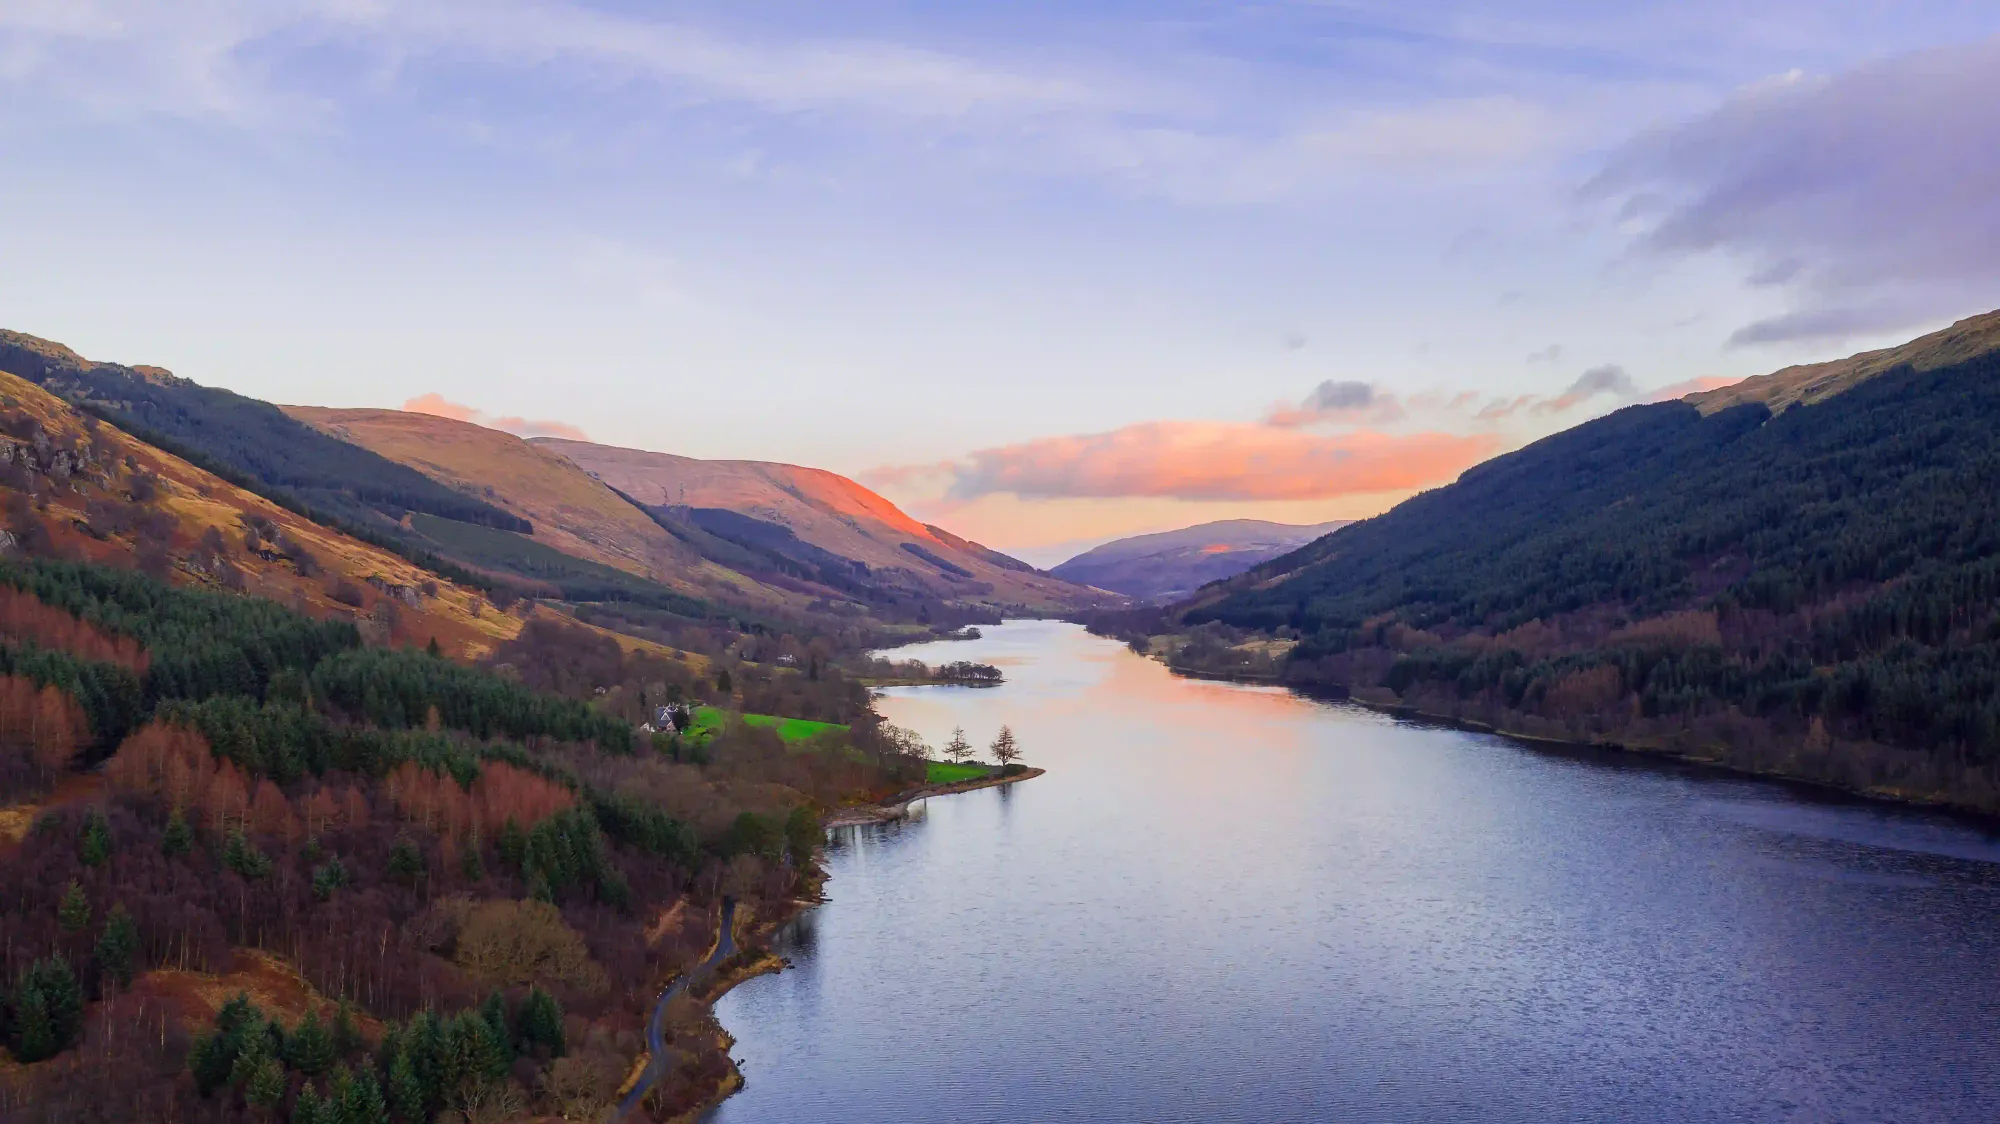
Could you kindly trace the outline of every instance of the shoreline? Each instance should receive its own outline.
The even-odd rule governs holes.
[[[995,775],[947,784],[922,786],[901,794],[882,804],[860,804],[847,806],[835,812],[822,825],[827,829],[886,822],[907,817],[910,804],[935,796],[949,795],[1012,784],[1045,775],[1046,769],[1028,767],[1024,771],[1008,776]]]
[[[820,891],[830,875],[816,858],[814,871],[806,887],[813,897],[794,897],[769,918],[752,917],[746,925],[739,917],[732,928],[747,931],[735,941],[736,953],[717,965],[718,972],[689,993],[704,1006],[727,1070],[715,1087],[703,1093],[697,1105],[666,1119],[669,1124],[695,1124],[745,1086],[746,1082],[731,1052],[736,1041],[714,1014],[714,1004],[739,985],[760,976],[777,973],[792,965],[769,949],[769,942],[778,932],[808,910],[829,900]],[[886,805],[860,805],[840,810],[823,822],[823,829],[885,822],[906,817],[908,804],[919,800],[1006,785],[1044,775],[1045,769],[1033,768],[1008,777],[994,776],[946,785],[926,786],[903,795]],[[717,945],[724,936],[718,931]]]
[[[1251,673],[1203,672],[1168,665],[1158,657],[1150,655],[1174,675],[1191,679],[1282,687],[1295,694],[1321,701],[1348,703],[1392,717],[1440,725],[1467,732],[1489,734],[1547,752],[1566,751],[1592,751],[1622,755],[1638,760],[1676,764],[1739,777],[1778,783],[1825,796],[1833,795],[1869,803],[1941,812],[1979,823],[1989,828],[2000,828],[2000,813],[1951,801],[1945,797],[1893,789],[1868,788],[1747,765],[1664,746],[1606,739],[1591,740],[1526,733],[1482,721],[1426,710],[1409,704],[1380,702],[1356,696],[1352,691],[1337,693],[1307,684],[1291,684],[1275,676]]]

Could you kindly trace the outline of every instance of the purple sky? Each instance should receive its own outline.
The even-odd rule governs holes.
[[[1,324],[279,401],[392,407],[429,394],[496,424],[573,427],[610,444],[814,464],[861,477],[922,516],[1046,562],[1103,537],[1238,515],[1306,522],[1371,513],[1499,448],[1696,380],[1722,380],[1895,341],[2000,302],[2000,5],[1988,3],[1218,3],[1183,0],[974,3],[568,3],[525,0],[0,0]]]

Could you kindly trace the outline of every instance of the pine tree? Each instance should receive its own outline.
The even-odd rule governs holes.
[[[19,1061],[29,1064],[52,1056],[60,1050],[46,997],[32,978],[26,978],[15,987],[11,1002],[12,1013],[8,1046]]]
[[[92,912],[88,898],[80,884],[73,879],[58,907],[58,923],[63,933],[73,935],[88,926]]]
[[[1004,725],[988,749],[995,761],[1004,768],[1018,759],[1020,754],[1015,738],[1009,726]]]
[[[228,1076],[228,1084],[241,1088],[247,1086],[258,1070],[266,1061],[273,1060],[270,1038],[264,1020],[260,1017],[241,1027],[238,1050]]]
[[[133,961],[138,945],[138,934],[132,919],[121,903],[114,906],[94,952],[99,970],[121,988],[129,986],[133,973]]]
[[[335,1061],[335,1048],[332,1036],[321,1022],[316,1011],[308,1011],[287,1039],[285,1057],[288,1064],[309,1076],[317,1076],[327,1071]]]
[[[45,999],[58,1050],[66,1049],[80,1038],[83,1027],[83,1008],[81,988],[67,960],[59,954],[37,963],[34,968],[39,970],[39,985]]]
[[[389,1066],[388,1073],[389,1099],[397,1114],[407,1121],[421,1121],[426,1119],[425,1090],[409,1055],[405,1052],[397,1055]]]
[[[547,1057],[559,1057],[567,1053],[561,1006],[553,996],[537,987],[531,989],[523,1002],[517,1020],[516,1031],[520,1054],[544,1052]]]
[[[425,872],[425,865],[421,855],[413,844],[407,839],[397,840],[390,854],[387,866],[387,874],[390,880],[412,884]]]
[[[338,1120],[328,1118],[325,1109],[325,1104],[311,1083],[306,1083],[301,1089],[295,1101],[290,1118],[290,1124],[341,1124]]]
[[[372,1073],[364,1071],[349,1082],[340,1100],[340,1112],[341,1124],[390,1124],[390,1113],[376,1079]]]
[[[272,868],[272,861],[252,844],[240,830],[231,833],[224,851],[224,865],[246,879],[255,880],[268,875]]]
[[[235,1059],[234,1043],[228,1036],[218,1032],[205,1032],[198,1037],[188,1055],[188,1067],[193,1076],[198,1094],[206,1096],[226,1081]]]
[[[518,872],[521,868],[525,858],[527,841],[525,833],[514,817],[510,815],[505,819],[497,844],[498,853],[506,866]]]
[[[954,727],[951,737],[943,748],[944,755],[950,760],[956,763],[962,763],[972,756],[972,747],[962,727]]]
[[[345,1058],[359,1049],[365,1044],[353,1018],[351,1006],[344,998],[339,1004],[332,1032],[334,1051],[337,1057]]]
[[[466,880],[472,882],[482,881],[486,875],[480,850],[478,835],[476,831],[468,841],[462,853],[461,862],[461,873]]]
[[[177,807],[171,812],[162,840],[162,852],[170,857],[185,855],[191,851],[193,840],[193,834],[181,809]]]
[[[282,1100],[288,1087],[284,1067],[275,1058],[265,1057],[251,1075],[245,1086],[245,1099],[251,1106],[268,1111],[274,1109]]]
[[[107,860],[111,852],[112,842],[107,821],[101,812],[94,809],[86,815],[79,847],[80,858],[85,866],[99,866]]]
[[[495,1040],[511,1064],[516,1052],[515,1038],[505,998],[499,991],[493,991],[481,1006],[481,1015],[494,1035]]]

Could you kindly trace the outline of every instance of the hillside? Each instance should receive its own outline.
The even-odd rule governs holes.
[[[159,368],[88,361],[63,345],[16,332],[0,331],[0,369],[103,412],[123,428],[177,455],[200,458],[207,469],[237,473],[245,485],[323,518],[343,521],[377,534],[395,536],[398,523],[411,511],[519,532],[530,526],[483,501],[445,488],[412,469],[326,435],[286,415],[274,405],[185,379]]]
[[[1314,525],[1292,525],[1245,519],[1212,522],[1176,530],[1129,537],[1106,543],[1055,566],[1048,572],[1067,580],[1158,603],[1182,599],[1208,583],[1232,577],[1347,524],[1346,520]]]
[[[1548,736],[1625,742],[1854,787],[2000,811],[2000,361],[1987,316],[1913,346],[1896,365],[1868,355],[1817,369],[1847,372],[1839,390],[1800,392],[1775,417],[1766,402],[1675,402],[1627,408],[1471,469],[1458,480],[1262,565],[1176,609],[1174,616],[1193,638],[1180,657],[1217,670],[1263,666],[1288,678]],[[1279,666],[1250,639],[1297,640]],[[1794,368],[1760,384],[1803,387]]]
[[[1958,321],[1947,328],[1896,347],[1867,352],[1836,361],[1790,367],[1712,391],[1693,394],[1684,399],[1708,413],[1751,402],[1762,403],[1776,413],[1795,403],[1810,404],[1840,393],[1868,379],[1903,368],[1923,372],[1963,363],[2000,348],[2000,310]]]
[[[32,383],[0,372],[0,494],[8,500],[7,532],[15,546],[130,567],[193,584],[236,590],[269,598],[317,617],[355,620],[377,635],[422,644],[435,638],[447,652],[481,655],[522,630],[522,614],[500,610],[480,591],[445,581],[395,554],[327,528],[109,426]]]
[[[823,470],[764,462],[697,459],[554,438],[537,438],[531,443],[565,456],[588,473],[635,500],[691,541],[707,544],[704,551],[733,549],[746,566],[768,566],[870,604],[888,605],[936,602],[1050,611],[1118,600],[1037,571],[1025,564],[915,521],[887,500],[847,478]]]
[[[706,558],[697,549],[667,531],[660,522],[561,455],[504,432],[453,419],[405,411],[284,406],[285,413],[326,433],[416,470],[462,494],[472,496],[522,520],[535,542],[577,559],[613,568],[693,597],[745,604],[761,609],[802,608],[809,599],[795,592],[773,588]],[[467,561],[487,562],[507,571],[529,574],[529,564],[494,559],[490,550]],[[470,552],[469,535],[462,532],[455,543],[439,543],[437,549],[460,558]]]

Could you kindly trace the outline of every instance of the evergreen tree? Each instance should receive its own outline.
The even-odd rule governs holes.
[[[47,1000],[37,981],[30,977],[25,977],[15,988],[10,1002],[11,1014],[9,1021],[9,1047],[17,1060],[27,1063],[43,1060],[59,1052],[60,1048]]]
[[[371,1072],[363,1071],[349,1082],[340,1099],[340,1124],[390,1124],[390,1113],[376,1078]]]
[[[285,1058],[290,1065],[308,1076],[317,1076],[327,1071],[335,1061],[335,1047],[333,1037],[321,1022],[316,1011],[308,1011],[288,1037],[286,1043]]]
[[[499,991],[491,992],[480,1009],[481,1016],[486,1022],[500,1048],[505,1054],[510,1064],[516,1053],[516,1041],[505,998]]]
[[[238,1049],[228,1075],[228,1084],[240,1088],[245,1087],[267,1061],[274,1060],[270,1037],[263,1019],[259,1017],[241,1028]]]
[[[504,822],[497,844],[499,855],[506,866],[518,872],[521,868],[525,858],[527,840],[526,835],[514,817],[510,815]]]
[[[78,881],[72,880],[58,907],[58,923],[63,933],[73,935],[88,926],[92,913],[88,898]]]
[[[566,1044],[561,1006],[552,995],[537,987],[531,989],[523,1002],[517,1019],[516,1030],[519,1052],[525,1055],[532,1054],[553,1058],[566,1054]]]
[[[332,1031],[334,1051],[337,1057],[347,1057],[365,1045],[353,1018],[351,1004],[344,998],[339,1004]]]
[[[287,1088],[287,1081],[284,1068],[276,1058],[265,1057],[251,1075],[245,1086],[245,1099],[251,1106],[268,1111],[274,1110],[282,1101]]]
[[[290,1124],[339,1124],[339,1120],[328,1120],[325,1110],[325,1104],[311,1083],[306,1083],[301,1089],[295,1101],[290,1118]]]
[[[198,1036],[188,1056],[188,1067],[193,1076],[199,1094],[206,1096],[226,1081],[235,1059],[233,1042],[223,1033],[209,1031]]]
[[[138,934],[132,919],[121,903],[114,906],[94,952],[99,971],[121,988],[129,986],[133,975],[133,959],[138,949]]]
[[[393,847],[387,863],[387,875],[389,880],[412,884],[426,871],[422,855],[408,839],[399,839]]]
[[[484,880],[485,872],[476,831],[463,850],[461,860],[461,872],[466,881],[477,882]]]
[[[99,866],[107,860],[113,847],[107,820],[100,811],[93,809],[86,816],[79,846],[80,859],[85,866]]]
[[[342,861],[336,856],[313,870],[312,891],[316,898],[323,901],[329,899],[337,890],[346,886],[349,881],[349,875]]]
[[[224,851],[224,865],[246,879],[255,880],[268,875],[272,869],[272,861],[250,842],[240,830],[231,833]]]
[[[421,1121],[427,1119],[425,1090],[412,1061],[407,1053],[399,1053],[388,1067],[388,1097],[397,1114],[405,1121]]]
[[[786,844],[795,864],[802,867],[809,863],[816,849],[824,839],[824,831],[817,816],[804,804],[793,807],[786,820],[784,828]]]
[[[193,834],[181,809],[177,807],[171,812],[162,840],[162,852],[170,857],[185,855],[191,851],[193,840]]]

